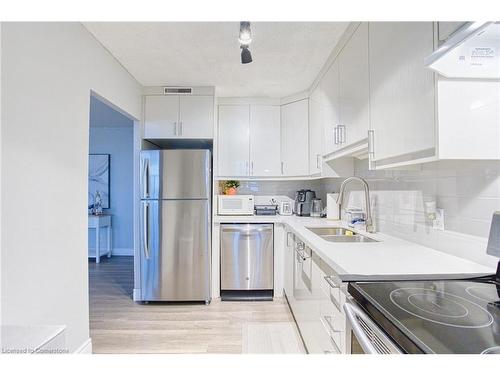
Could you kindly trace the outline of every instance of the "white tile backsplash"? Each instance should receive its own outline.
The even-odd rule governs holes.
[[[370,189],[373,215],[378,229],[382,232],[446,252],[462,256],[493,267],[498,260],[485,254],[486,243],[493,211],[500,211],[500,161],[461,161],[442,161],[425,164],[415,170],[405,171],[395,170],[367,171],[367,161],[356,161],[355,166],[355,175],[367,179]],[[424,207],[425,201],[436,201],[437,207],[445,209],[445,231],[432,230],[432,222],[427,217]],[[364,207],[364,197],[360,186],[351,184],[346,206]],[[327,192],[338,191],[341,179],[324,179],[320,191]]]

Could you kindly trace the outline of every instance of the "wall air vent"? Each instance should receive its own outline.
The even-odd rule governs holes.
[[[184,87],[163,87],[164,94],[167,95],[177,95],[182,94],[187,95],[192,94],[192,88]]]

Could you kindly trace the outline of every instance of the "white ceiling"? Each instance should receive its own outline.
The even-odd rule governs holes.
[[[256,22],[251,24],[253,41],[250,48],[254,62],[244,65],[240,61],[240,50],[238,40],[239,22],[161,22],[157,23],[111,22],[84,23],[87,29],[105,46],[143,86],[177,85],[182,86],[216,86],[217,96],[228,97],[254,96],[259,97],[282,97],[305,90],[311,85],[348,24],[341,22]]]

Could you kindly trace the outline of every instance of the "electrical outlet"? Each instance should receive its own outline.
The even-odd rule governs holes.
[[[432,222],[432,225],[433,229],[437,230],[444,231],[444,209],[442,209],[436,208],[435,214],[435,218]]]

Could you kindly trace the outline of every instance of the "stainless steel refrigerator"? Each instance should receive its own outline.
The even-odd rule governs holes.
[[[207,150],[152,150],[141,152],[141,262],[141,301],[210,301],[211,214],[211,152]]]

